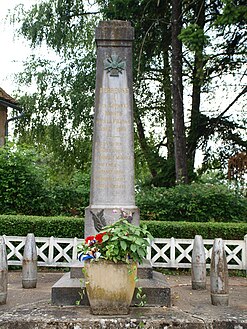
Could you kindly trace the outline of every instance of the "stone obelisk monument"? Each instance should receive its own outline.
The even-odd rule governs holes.
[[[122,208],[127,212],[131,212],[133,216],[132,224],[139,225],[139,211],[135,204],[134,181],[134,144],[133,121],[133,98],[132,75],[132,45],[134,37],[134,31],[129,22],[125,21],[114,20],[101,22],[96,29],[97,61],[96,80],[95,103],[94,126],[90,199],[90,205],[86,208],[85,217],[85,236],[91,235],[97,233],[104,226],[112,223],[119,219],[120,211],[113,212]]]
[[[90,205],[86,208],[85,219],[85,236],[96,234],[104,226],[112,223],[119,219],[121,208],[127,213],[131,212],[133,216],[132,223],[139,226],[139,211],[135,204],[134,185],[134,158],[133,125],[133,114],[132,99],[133,95],[132,84],[132,47],[134,32],[128,21],[102,21],[96,30],[97,58],[96,85],[92,167],[90,197]],[[138,266],[138,283],[146,296],[147,305],[171,305],[170,289],[165,282],[163,274],[153,271],[151,265],[147,262],[142,266]],[[75,305],[79,295],[84,295],[81,305],[89,305],[87,295],[82,293],[83,284],[81,267],[76,261],[75,266],[71,266],[71,272],[64,275],[52,288],[52,303],[58,305]],[[133,299],[133,304],[139,304],[138,300]]]

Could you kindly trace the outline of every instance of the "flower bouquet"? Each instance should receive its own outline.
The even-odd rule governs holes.
[[[147,230],[147,228],[144,224],[142,227],[131,224],[132,214],[128,213],[121,209],[120,212],[120,219],[111,225],[104,227],[103,231],[100,232],[94,236],[89,236],[84,239],[81,245],[78,246],[79,253],[78,257],[80,261],[89,260],[87,259],[98,260],[103,259],[112,261],[116,263],[119,262],[129,263],[130,261],[135,262],[142,263],[146,256],[147,248],[149,245],[152,238],[151,234]]]
[[[130,224],[132,214],[121,210],[120,219],[114,223],[103,228],[103,230],[94,236],[88,236],[79,247],[79,260],[85,261],[84,266],[85,281],[86,289],[91,308],[92,314],[106,314],[110,315],[117,314],[128,314],[129,310],[129,306],[133,297],[137,275],[137,263],[142,263],[145,258],[148,246],[152,237],[145,225],[141,227]]]

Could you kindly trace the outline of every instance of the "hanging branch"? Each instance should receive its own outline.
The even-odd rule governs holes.
[[[243,89],[236,97],[227,107],[223,112],[216,117],[216,119],[218,119],[222,118],[227,111],[236,103],[239,98],[247,92],[247,87],[246,85]],[[218,122],[217,120],[216,123]]]

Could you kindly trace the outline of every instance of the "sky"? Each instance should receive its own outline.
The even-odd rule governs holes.
[[[30,56],[32,52],[28,44],[24,39],[14,35],[15,28],[10,25],[6,19],[6,15],[8,15],[9,11],[13,11],[14,7],[20,3],[24,3],[25,7],[29,7],[32,3],[36,2],[33,0],[0,0],[0,38],[1,42],[0,55],[0,86],[9,94],[13,93],[13,91],[18,88],[13,82],[13,77],[14,73],[21,72],[23,67],[22,64],[23,60],[29,56]]]

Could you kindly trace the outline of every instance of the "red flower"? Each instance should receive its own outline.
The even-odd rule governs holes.
[[[103,236],[107,233],[105,232],[101,233],[100,233],[95,236],[95,239],[100,243],[102,243],[103,239]]]
[[[93,236],[88,236],[87,238],[86,236],[85,243],[88,244],[96,238]]]

